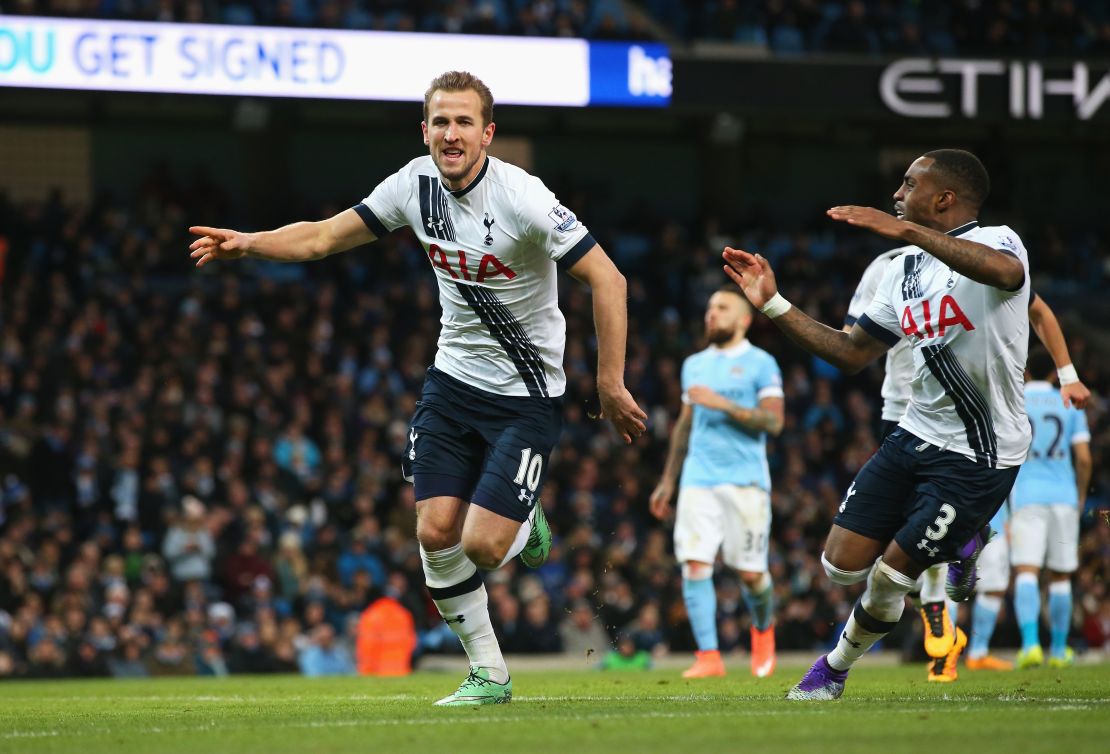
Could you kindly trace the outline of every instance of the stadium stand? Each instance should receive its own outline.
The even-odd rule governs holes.
[[[896,54],[947,55],[1009,55],[1110,57],[1110,7],[1098,0],[968,0],[929,4],[916,0],[644,0],[635,3],[618,0],[419,0],[284,0],[280,2],[205,0],[15,0],[2,4],[3,13],[181,22],[482,34],[584,37],[594,39],[665,39],[669,41],[713,40],[736,43],[782,56],[816,53],[863,55]]]
[[[314,265],[211,267],[198,274],[187,264],[186,218],[226,216],[229,199],[202,177],[187,183],[155,170],[137,193],[73,207],[62,197],[16,203],[0,196],[0,294],[0,677],[117,676],[288,671],[351,672],[360,613],[380,595],[395,598],[413,615],[419,656],[456,646],[423,591],[411,487],[402,483],[397,462],[439,325],[434,285],[412,236],[394,233],[370,251],[354,251]],[[828,322],[840,322],[857,275],[879,247],[856,234],[837,238],[826,229],[786,233],[735,227],[710,219],[689,227],[639,214],[625,222],[591,218],[591,227],[627,273],[630,293],[629,386],[651,417],[651,439],[624,447],[595,419],[591,313],[585,289],[564,278],[562,296],[568,323],[566,427],[542,501],[557,537],[550,561],[536,572],[513,564],[489,577],[491,611],[506,652],[582,651],[582,637],[621,637],[630,652],[660,653],[692,648],[668,534],[647,516],[646,502],[679,401],[678,365],[699,343],[703,302],[723,281],[715,252],[729,239],[773,258],[788,298]],[[789,345],[761,318],[750,336],[782,364],[788,408],[786,430],[770,447],[775,511],[771,566],[779,598],[778,647],[810,650],[834,637],[855,595],[822,577],[819,546],[851,476],[876,447],[878,371],[847,378]],[[1096,478],[1084,524],[1072,641],[1080,648],[1107,642],[1110,528],[1095,525],[1096,511],[1108,509],[1110,350],[1098,346],[1110,333],[1065,320],[1079,372],[1097,396],[1089,413]],[[1034,284],[1047,299],[1094,300],[1110,275],[1107,250],[1090,236],[1047,227],[1025,231],[1041,253]],[[718,579],[721,649],[735,650],[747,635],[737,582]],[[562,185],[558,193],[590,207],[589,189]],[[998,644],[1015,634],[1009,623],[999,629]]]

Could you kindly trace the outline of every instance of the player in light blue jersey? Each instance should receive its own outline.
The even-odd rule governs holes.
[[[982,550],[966,663],[968,670],[1008,671],[1013,669],[1013,663],[990,654],[990,644],[1004,597],[1010,583],[1011,537],[1010,515],[1013,496],[998,512],[989,524],[996,534]],[[1025,378],[1030,379],[1030,373],[1045,373],[1045,385],[1054,365],[1061,386],[1056,401],[1060,404],[1053,409],[1071,421],[1077,413],[1081,418],[1090,396],[1090,391],[1080,380],[1072,363],[1068,347],[1055,315],[1041,297],[1035,296],[1030,308],[1030,323],[1047,350],[1039,349],[1030,352]],[[1029,458],[1019,475],[1017,485],[1024,478],[1036,447],[1035,439]],[[1025,394],[1028,408],[1030,395],[1027,382]],[[1030,409],[1030,420],[1036,422]]]
[[[651,512],[660,519],[668,518],[681,470],[675,531],[675,551],[683,569],[683,594],[698,648],[696,663],[682,675],[688,678],[725,675],[725,669],[719,653],[716,620],[716,597],[712,576],[718,550],[725,564],[739,572],[744,598],[751,615],[751,670],[758,677],[768,677],[774,669],[773,585],[767,568],[771,517],[770,478],[766,454],[766,434],[780,434],[785,416],[781,372],[774,358],[745,339],[752,320],[752,310],[737,288],[725,287],[710,296],[704,321],[709,347],[687,358],[682,369],[683,407],[672,431],[664,474],[650,497]]]
[[[1042,566],[1048,569],[1049,614],[1051,637],[1049,664],[1055,667],[1071,665],[1073,653],[1066,643],[1072,611],[1071,575],[1078,567],[1079,513],[1085,504],[1092,471],[1088,426],[1084,412],[1066,409],[1059,391],[1051,384],[1052,364],[1045,353],[1030,353],[1025,391],[1026,407],[1033,430],[1033,441],[1028,458],[1017,479],[1011,498],[1011,561],[1015,571],[1014,606],[1022,637],[1022,649],[1018,656],[1018,667],[1040,666],[1045,660],[1039,637],[1040,597],[1039,576]]]

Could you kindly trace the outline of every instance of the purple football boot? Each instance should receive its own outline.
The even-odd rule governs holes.
[[[965,602],[972,596],[977,579],[977,561],[983,549],[990,540],[994,534],[988,524],[960,549],[960,559],[949,563],[946,584],[946,591],[948,598],[956,602]]]
[[[828,664],[826,656],[822,655],[814,664],[801,681],[786,694],[786,700],[807,701],[830,700],[839,699],[843,693],[848,671],[837,671]]]

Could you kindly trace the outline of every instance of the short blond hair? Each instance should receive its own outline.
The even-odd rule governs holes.
[[[491,91],[485,83],[471,73],[463,71],[450,71],[442,74],[433,79],[424,96],[424,117],[427,121],[430,101],[436,91],[457,92],[472,90],[476,92],[480,98],[483,126],[487,125],[492,122],[494,101]]]

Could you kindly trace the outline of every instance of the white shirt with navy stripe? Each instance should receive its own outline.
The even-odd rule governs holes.
[[[438,369],[472,386],[501,395],[555,397],[564,394],[566,380],[562,365],[565,342],[565,320],[558,307],[557,267],[570,268],[596,244],[589,232],[540,180],[515,166],[489,156],[479,174],[466,188],[452,192],[443,183],[430,155],[415,159],[380,184],[355,209],[378,238],[405,225],[414,229],[438,279],[442,317],[435,365]]]
[[[881,418],[886,421],[897,422],[902,418],[909,404],[914,369],[912,352],[907,341],[901,340],[887,352],[881,395],[883,399]],[[849,327],[856,323],[873,299],[888,265],[905,252],[907,248],[898,248],[881,254],[867,267],[850,301],[845,322]]]
[[[872,301],[858,322],[868,333],[892,346],[903,340],[908,341],[913,357],[910,403],[899,425],[926,441],[993,468],[1009,468],[1024,463],[1030,444],[1030,428],[1024,405],[1023,376],[1028,344],[1030,290],[1027,251],[1017,234],[1007,226],[981,227],[974,222],[948,232],[955,236],[995,248],[1019,258],[1026,272],[1020,288],[1006,291],[968,279],[918,247],[908,247],[888,265]]]

